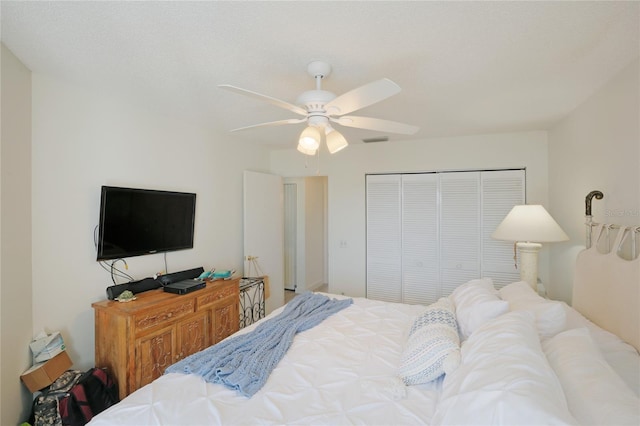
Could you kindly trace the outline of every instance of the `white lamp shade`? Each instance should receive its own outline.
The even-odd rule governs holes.
[[[299,143],[297,147],[297,150],[303,154],[312,156],[316,154],[317,150],[317,147],[316,149],[312,149],[306,148]]]
[[[567,235],[560,227],[542,205],[518,205],[513,208],[496,229],[492,235],[492,238],[499,240],[530,242],[550,242],[565,241],[569,239]]]
[[[326,128],[326,141],[327,147],[330,153],[333,154],[347,147],[348,143],[342,134],[335,130],[331,128]]]
[[[321,135],[318,128],[311,126],[307,126],[302,132],[299,139],[299,146],[307,150],[311,150],[315,151],[319,146],[321,139]]]

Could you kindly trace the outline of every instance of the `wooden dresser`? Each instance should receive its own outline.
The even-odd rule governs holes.
[[[239,329],[239,279],[208,282],[206,288],[183,295],[170,294],[159,289],[137,294],[137,299],[130,302],[102,301],[91,304],[95,312],[95,366],[108,368],[118,384],[120,399],[162,375],[166,367],[185,357],[222,340]]]

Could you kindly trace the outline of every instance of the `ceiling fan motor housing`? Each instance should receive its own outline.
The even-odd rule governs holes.
[[[323,90],[310,90],[302,93],[297,99],[296,103],[310,113],[318,112],[319,113],[326,113],[324,106],[329,102],[336,98],[335,94],[331,92]]]

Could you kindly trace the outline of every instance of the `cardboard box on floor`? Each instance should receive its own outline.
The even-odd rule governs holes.
[[[71,367],[72,362],[66,351],[62,351],[51,359],[41,363],[36,364],[22,374],[21,378],[24,383],[31,392],[35,392],[48,386],[54,382],[64,372]]]

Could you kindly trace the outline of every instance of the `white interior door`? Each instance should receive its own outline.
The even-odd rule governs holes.
[[[266,313],[268,314],[284,304],[284,229],[283,182],[280,176],[249,171],[245,171],[243,183],[244,187],[244,256],[256,256],[262,273],[269,276],[270,296],[266,301]]]

